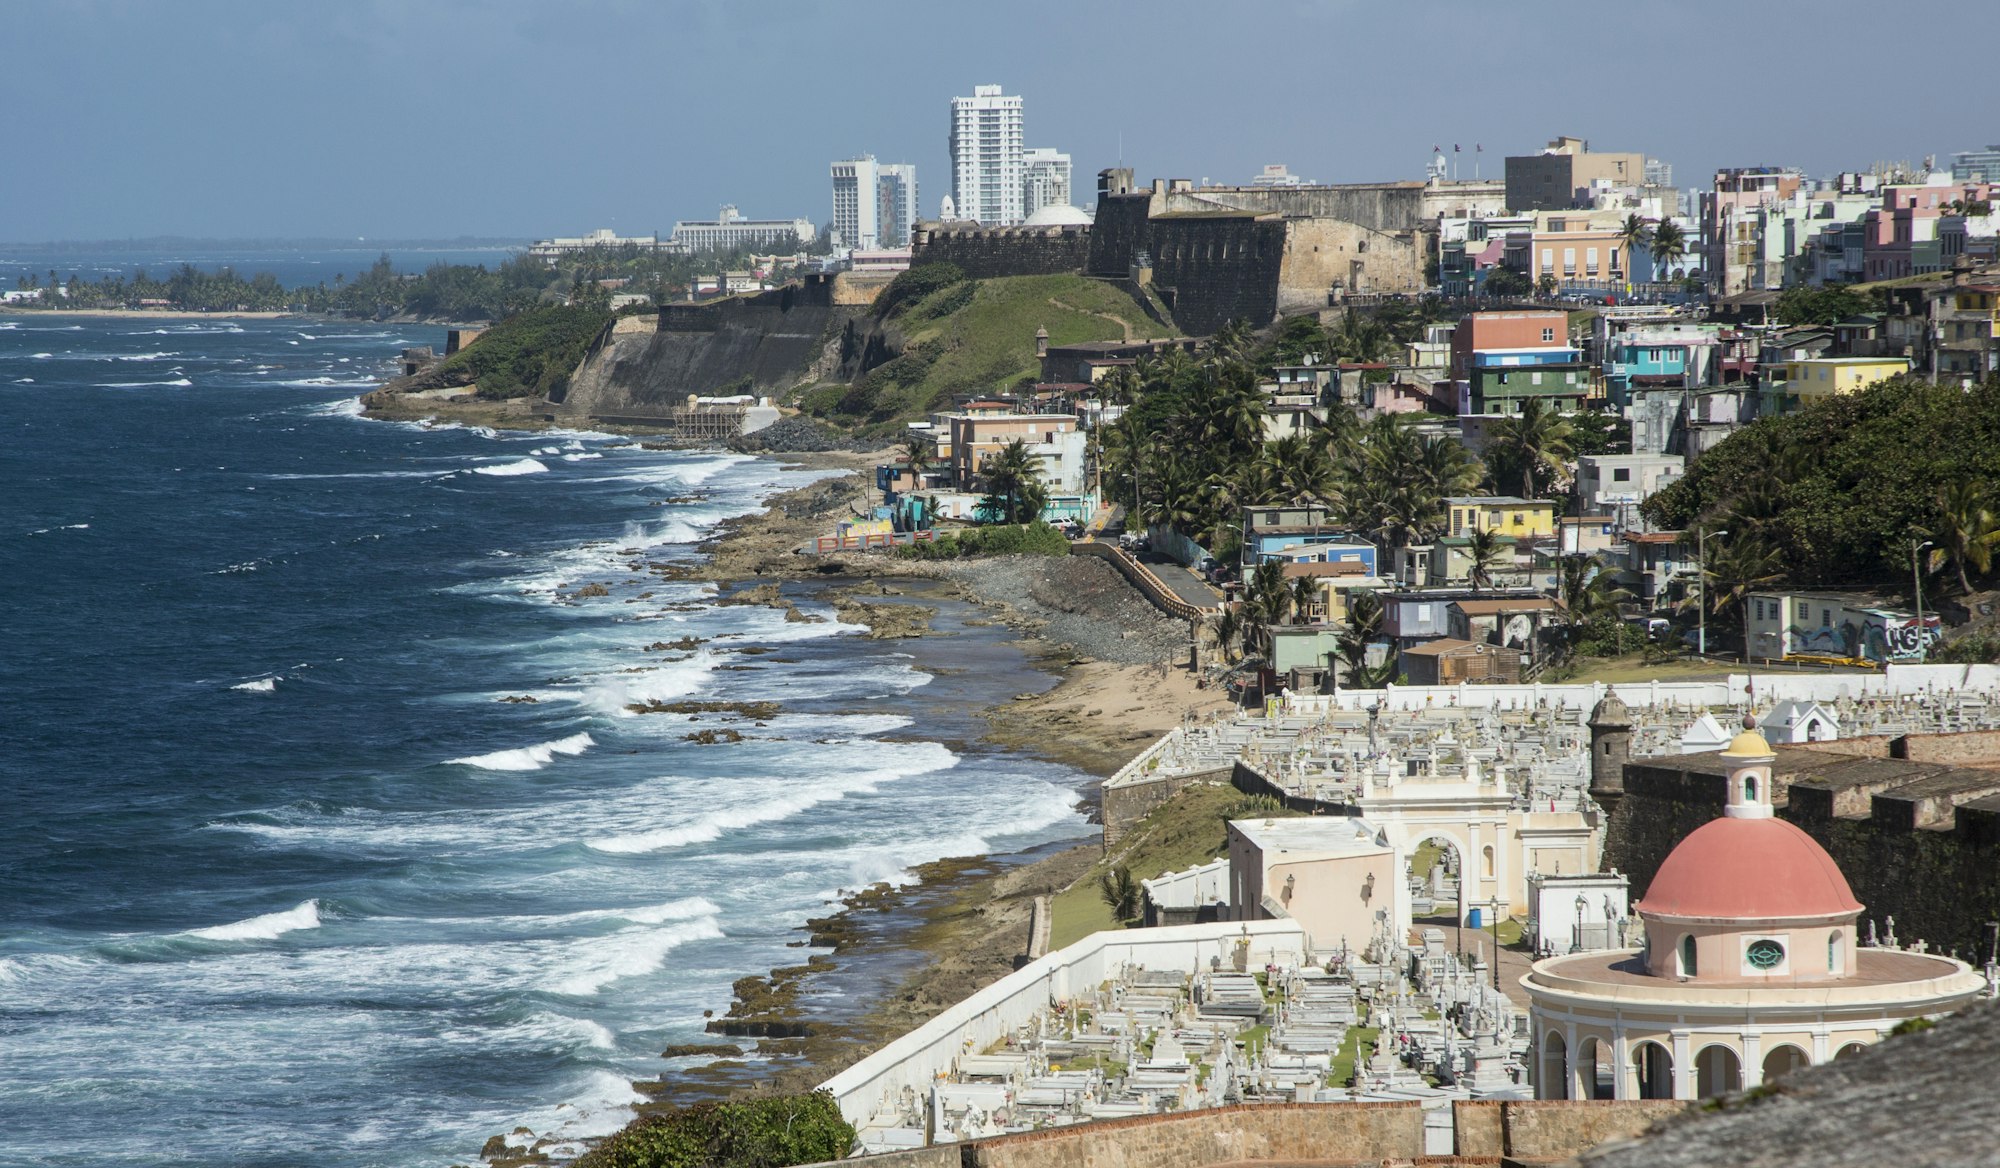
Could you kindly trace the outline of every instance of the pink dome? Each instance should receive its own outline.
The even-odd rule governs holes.
[[[1757,921],[1829,917],[1858,914],[1862,908],[1836,863],[1818,843],[1793,824],[1777,818],[1718,818],[1703,825],[1684,839],[1663,862],[1636,908],[1641,914],[1724,921]]]

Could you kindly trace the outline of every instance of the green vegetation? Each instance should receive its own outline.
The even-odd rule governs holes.
[[[885,324],[902,335],[903,353],[846,385],[825,385],[805,393],[799,403],[806,413],[884,433],[940,404],[951,394],[1006,390],[1039,374],[1034,345],[1037,329],[1046,328],[1053,345],[1151,335],[1163,331],[1131,297],[1106,283],[1068,275],[1030,276],[971,281],[951,264],[929,264],[901,273],[877,300],[875,310]]]
[[[1853,393],[1810,403],[1797,413],[1758,421],[1732,435],[1691,467],[1688,474],[1643,504],[1644,515],[1664,529],[1728,530],[1727,537],[1709,540],[1709,590],[1715,613],[1736,616],[1748,590],[1785,582],[1811,586],[1860,585],[1900,589],[1910,584],[1913,540],[1933,540],[1939,557],[1955,569],[1948,579],[1964,588],[1991,570],[1996,527],[1992,485],[2000,478],[2000,377],[1966,390],[1898,377]],[[1945,564],[1929,562],[1925,569],[1937,573]]]
[[[1354,1081],[1356,1068],[1365,1064],[1379,1040],[1380,1028],[1356,1026],[1348,1029],[1340,1049],[1332,1058],[1329,1070],[1328,1081],[1336,1085],[1351,1085]]]
[[[68,297],[46,293],[36,306],[56,310],[79,307],[137,307],[142,300],[158,300],[179,311],[295,311],[378,318],[400,315],[456,320],[496,320],[543,304],[576,303],[606,308],[612,291],[603,282],[623,279],[623,289],[666,300],[684,294],[695,275],[752,267],[751,251],[671,255],[630,247],[597,250],[560,257],[553,266],[544,260],[519,255],[488,270],[485,266],[435,264],[420,273],[399,273],[385,254],[363,272],[335,274],[334,282],[286,289],[268,272],[247,278],[227,266],[209,274],[185,263],[167,278],[153,277],[141,268],[130,279],[116,274],[93,282],[74,272],[65,280],[52,270],[45,285],[39,276],[25,276],[16,281],[23,290],[68,284]]]
[[[1114,920],[1122,926],[1130,926],[1139,921],[1142,914],[1142,892],[1138,880],[1134,878],[1128,866],[1120,865],[1098,875],[1099,893]]]
[[[1070,546],[1068,539],[1059,531],[1040,520],[1024,525],[1005,525],[969,529],[940,536],[930,543],[917,543],[898,549],[897,554],[901,559],[942,560],[1013,554],[1068,555]]]
[[[1094,932],[1123,927],[1103,898],[1101,881],[1119,868],[1127,870],[1135,883],[1212,860],[1226,851],[1226,821],[1252,817],[1285,817],[1295,815],[1270,798],[1246,795],[1228,785],[1197,785],[1186,788],[1135,824],[1104,857],[1067,889],[1053,897],[1051,949],[1066,946]]]
[[[641,1117],[575,1162],[578,1168],[780,1168],[844,1158],[852,1145],[855,1131],[842,1117],[830,1093],[818,1090],[809,1094],[758,1096],[705,1103]]]
[[[550,305],[521,312],[484,331],[474,343],[449,357],[431,372],[445,384],[477,383],[480,398],[497,399],[546,396],[563,388],[596,337],[612,320],[608,310],[578,306]]]
[[[1870,298],[1848,286],[1831,285],[1823,287],[1794,287],[1781,292],[1775,307],[1775,314],[1779,323],[1790,326],[1815,324],[1831,325],[1849,317],[1869,311],[1874,306]]]
[[[1400,415],[1381,415],[1363,428],[1347,407],[1331,404],[1327,425],[1308,436],[1263,437],[1265,403],[1258,377],[1280,358],[1316,351],[1346,358],[1386,352],[1422,330],[1431,306],[1421,304],[1382,314],[1348,313],[1338,328],[1313,335],[1316,323],[1281,325],[1276,343],[1260,351],[1240,323],[1221,329],[1201,360],[1175,349],[1139,365],[1130,376],[1106,380],[1106,393],[1132,407],[1104,435],[1106,489],[1117,494],[1148,523],[1164,523],[1201,543],[1223,561],[1231,558],[1244,509],[1274,502],[1315,501],[1326,507],[1329,521],[1372,536],[1386,547],[1402,546],[1414,537],[1439,533],[1445,518],[1444,498],[1474,489],[1484,478],[1482,467],[1456,439],[1418,436]]]

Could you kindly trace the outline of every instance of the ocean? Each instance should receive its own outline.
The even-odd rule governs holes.
[[[405,344],[442,344],[440,328],[316,320],[1,317],[0,575],[15,591],[0,620],[0,787],[7,829],[0,857],[0,1165],[438,1165],[473,1162],[485,1137],[521,1126],[567,1137],[604,1133],[628,1118],[632,1079],[661,1075],[663,1044],[704,1041],[704,1011],[724,1011],[733,979],[802,960],[796,928],[838,894],[945,856],[1025,849],[1083,834],[1074,770],[979,747],[972,708],[1049,684],[996,629],[943,613],[949,641],[868,641],[807,592],[802,624],[769,607],[717,605],[713,586],[632,568],[690,561],[705,532],[814,474],[724,452],[648,452],[628,438],[585,431],[521,433],[360,420],[354,401]],[[780,702],[768,724],[630,712],[629,705],[678,700]],[[866,970],[830,980],[822,995],[867,992]],[[683,736],[729,724],[747,737],[705,746]]]

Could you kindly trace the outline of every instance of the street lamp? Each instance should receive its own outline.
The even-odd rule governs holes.
[[[1913,539],[1911,555],[1915,601],[1915,630],[1918,643],[1918,654],[1919,664],[1927,663],[1927,651],[1928,643],[1925,634],[1923,611],[1923,596],[1921,583],[1920,556],[1924,549],[1934,546],[1933,541],[1924,541],[1920,543]]]
[[[1573,942],[1570,952],[1577,953],[1582,951],[1581,934],[1584,922],[1584,916],[1586,905],[1584,896],[1580,894],[1575,898],[1576,918],[1576,927],[1573,936]]]
[[[1718,538],[1730,534],[1726,529],[1713,532],[1698,529],[1698,573],[1697,584],[1699,591],[1698,610],[1698,654],[1706,660],[1705,618],[1706,614],[1706,572],[1705,539],[1711,536]]]

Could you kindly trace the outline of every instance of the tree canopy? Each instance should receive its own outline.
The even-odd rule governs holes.
[[[1730,545],[1753,540],[1775,552],[1775,570],[1782,579],[1801,585],[1904,585],[1909,579],[1912,539],[1960,545],[1972,570],[1982,571],[1976,547],[1984,535],[1977,518],[1983,508],[1976,500],[1953,495],[1948,488],[1967,483],[1979,498],[1988,498],[2000,476],[2000,378],[1990,378],[1968,390],[1900,376],[1851,393],[1814,402],[1792,415],[1762,419],[1737,431],[1692,465],[1686,475],[1641,505],[1648,519],[1663,529],[1728,528]],[[1974,529],[1956,541],[1948,533],[1953,511]],[[1764,562],[1754,550],[1735,553],[1755,568]]]

